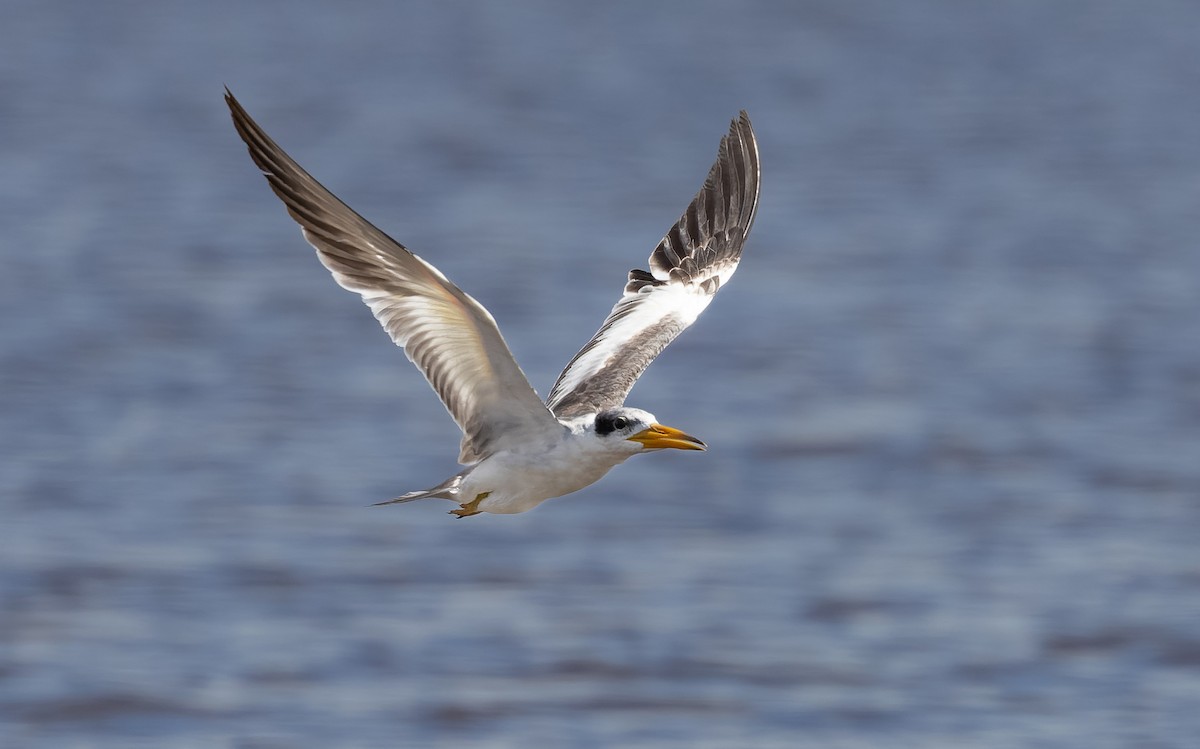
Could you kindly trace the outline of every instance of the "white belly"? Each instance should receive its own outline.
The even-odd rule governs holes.
[[[457,501],[466,504],[483,492],[491,492],[476,508],[482,512],[508,514],[524,512],[548,499],[572,493],[597,481],[629,455],[597,454],[577,449],[567,440],[548,451],[537,454],[499,453],[484,460],[464,479]]]

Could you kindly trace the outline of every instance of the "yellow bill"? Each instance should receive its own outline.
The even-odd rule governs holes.
[[[677,429],[659,424],[653,424],[645,430],[626,438],[630,441],[640,442],[646,449],[665,449],[670,448],[686,450],[706,450],[706,445],[702,441]]]

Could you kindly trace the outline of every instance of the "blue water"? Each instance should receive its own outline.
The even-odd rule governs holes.
[[[681,747],[1196,747],[1200,714],[1200,5],[1162,2],[648,3],[105,3],[10,0],[0,33],[0,748]],[[429,389],[355,298],[335,286],[250,163],[220,100],[226,83],[278,141],[341,196],[489,306],[534,385],[543,393],[701,183],[730,117],[748,108],[759,135],[763,167],[762,206],[740,270],[707,314],[649,370],[630,402],[709,442],[709,452],[635,458],[593,488],[519,516],[452,519],[444,501],[376,509],[369,503],[437,482],[454,470],[458,434]]]

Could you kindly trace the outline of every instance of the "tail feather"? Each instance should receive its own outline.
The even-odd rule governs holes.
[[[465,473],[452,477],[441,484],[431,489],[409,492],[399,497],[373,504],[372,506],[379,506],[393,504],[404,503],[427,498],[434,498],[455,500],[458,496],[460,484]]]

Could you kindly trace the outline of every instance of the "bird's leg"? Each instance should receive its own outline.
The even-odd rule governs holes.
[[[480,502],[490,496],[492,491],[479,493],[474,499],[469,502],[461,504],[460,509],[451,510],[450,514],[456,515],[459,518],[469,517],[480,513],[478,506]]]

